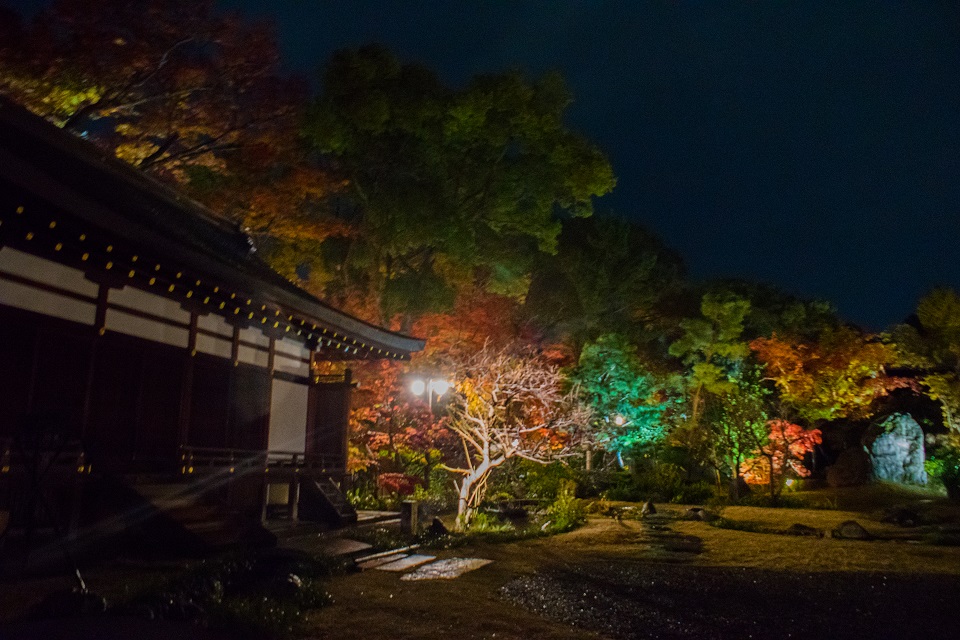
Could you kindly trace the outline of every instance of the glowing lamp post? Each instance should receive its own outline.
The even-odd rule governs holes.
[[[433,408],[434,396],[438,399],[450,390],[451,384],[445,380],[441,379],[437,380],[431,379],[426,380],[417,378],[411,382],[410,389],[415,395],[420,396],[427,394],[428,404],[431,414],[433,413]]]

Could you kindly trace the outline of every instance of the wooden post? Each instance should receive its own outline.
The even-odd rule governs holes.
[[[268,480],[267,474],[264,474],[262,481],[262,490],[261,495],[262,499],[261,510],[261,523],[266,523],[267,519],[270,487]]]
[[[289,511],[288,515],[290,520],[295,522],[298,521],[298,508],[300,493],[300,474],[295,474],[294,479],[291,483],[289,488],[288,495]]]

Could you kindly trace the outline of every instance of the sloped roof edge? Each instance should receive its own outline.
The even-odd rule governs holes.
[[[323,302],[276,273],[256,254],[249,237],[234,225],[203,206],[91,144],[59,128],[0,95],[0,151],[4,157],[0,165],[0,174],[14,182],[42,189],[43,197],[93,225],[106,228],[138,244],[156,249],[166,255],[272,302],[311,317],[331,329],[358,337],[387,349],[409,353],[423,350],[426,341],[394,332],[352,316]]]

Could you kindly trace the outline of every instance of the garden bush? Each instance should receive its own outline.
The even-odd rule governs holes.
[[[563,532],[571,530],[583,524],[586,520],[586,507],[582,501],[575,497],[575,486],[573,482],[568,482],[560,488],[556,499],[547,510],[547,517],[549,521],[549,529],[553,532]]]
[[[685,470],[675,464],[659,462],[639,473],[621,472],[609,474],[607,479],[608,487],[601,494],[606,500],[641,502],[648,500],[686,504],[700,504],[714,497],[715,490],[712,484],[701,481],[687,482]]]

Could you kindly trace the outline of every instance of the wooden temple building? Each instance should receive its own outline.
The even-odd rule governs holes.
[[[349,371],[338,377],[315,376],[315,363],[335,360],[406,359],[424,343],[360,320],[322,302],[272,271],[258,256],[250,238],[239,228],[93,146],[0,98],[0,537],[20,527],[51,525],[96,536],[162,518],[187,529],[237,531],[272,516],[345,522],[356,516],[337,489],[345,469],[351,383]]]

